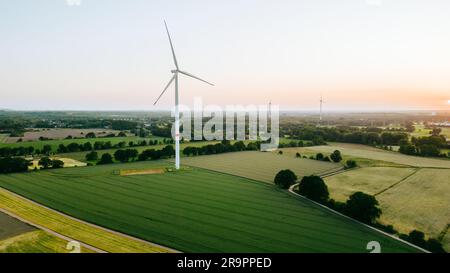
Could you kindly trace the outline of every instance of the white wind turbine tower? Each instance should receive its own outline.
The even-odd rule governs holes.
[[[156,105],[159,100],[173,82],[175,81],[175,166],[177,170],[180,168],[180,138],[179,125],[180,127],[179,118],[179,98],[178,74],[182,74],[214,86],[213,84],[206,81],[189,73],[180,70],[178,64],[175,53],[172,41],[169,32],[166,22],[165,20],[164,22],[169,41],[172,53],[175,69],[171,70],[171,72],[173,75],[169,82],[155,102],[154,105]]]

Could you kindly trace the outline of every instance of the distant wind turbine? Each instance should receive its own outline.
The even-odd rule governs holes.
[[[322,122],[322,113],[323,105],[324,101],[322,96],[321,94],[320,101],[320,125]]]
[[[178,74],[182,74],[187,76],[198,80],[213,86],[215,85],[191,74],[187,72],[181,71],[179,68],[174,49],[170,34],[165,20],[164,22],[169,41],[172,53],[175,69],[171,70],[171,72],[173,75],[169,82],[155,102],[154,105],[158,104],[157,103],[172,83],[175,81],[175,168],[178,170],[180,167],[180,138],[179,125],[180,127],[179,120],[179,109],[178,78]]]

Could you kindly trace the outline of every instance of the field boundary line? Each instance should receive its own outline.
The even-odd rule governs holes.
[[[295,186],[299,186],[299,183],[297,183],[293,185],[288,189],[288,192],[295,196],[299,197],[312,203],[335,214],[362,225],[370,229],[386,236],[410,246],[425,253],[431,253],[431,252],[404,240],[397,237],[391,234],[385,232],[376,228],[361,222],[355,219],[336,211],[324,205],[309,199],[297,193],[293,190]]]
[[[74,239],[54,231],[45,227],[23,218],[11,212],[4,209],[0,208],[0,212],[4,213],[18,220],[30,225],[40,230],[42,230],[48,233],[64,240],[68,242],[73,241],[78,242],[84,247],[98,253],[108,253],[105,251],[80,241]]]
[[[94,228],[95,228],[120,236],[136,241],[147,244],[151,246],[159,248],[175,253],[182,253],[178,250],[177,250],[151,242],[123,233],[103,227],[71,216],[54,209],[48,207],[34,201],[30,199],[24,197],[18,194],[8,190],[0,186],[0,190],[1,189],[14,196],[28,202],[55,213],[59,215],[78,222],[84,224],[88,225]]]
[[[397,182],[382,190],[378,192],[373,195],[374,197],[379,195],[395,187],[401,183],[405,181],[409,178],[418,173],[423,168],[416,168],[413,173],[410,174],[403,178]]]

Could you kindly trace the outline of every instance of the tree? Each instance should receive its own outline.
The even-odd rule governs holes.
[[[281,150],[277,152],[279,153],[277,154],[282,155],[283,153],[283,151]]]
[[[114,159],[123,163],[127,162],[129,160],[129,156],[127,154],[126,150],[118,149],[120,150],[115,151],[114,155]]]
[[[325,203],[327,202],[329,198],[329,194],[327,186],[321,177],[313,175],[309,176],[307,176],[303,177],[299,185],[298,192],[300,194],[314,201],[321,203]]]
[[[341,152],[339,150],[335,150],[330,156],[331,160],[336,163],[341,162],[339,161],[343,161],[342,160]]]
[[[296,154],[296,158],[301,158],[301,154],[297,152]]]
[[[98,160],[98,153],[94,151],[92,151],[86,154],[86,160],[89,161],[94,161]]]
[[[100,165],[105,164],[109,164],[113,163],[113,159],[111,155],[108,153],[104,153],[106,154],[102,154],[100,161],[96,164]]]
[[[118,137],[125,137],[128,135],[124,132],[122,131],[118,133]]]
[[[52,160],[52,168],[56,169],[57,168],[63,168],[64,166],[64,162],[62,160],[54,159],[56,160]]]
[[[379,203],[374,196],[366,194],[362,192],[356,192],[350,196],[345,205],[344,212],[347,215],[355,219],[367,224],[371,224],[375,222],[375,221],[382,213],[381,209],[378,207]]]
[[[27,171],[30,164],[30,161],[26,160],[23,158],[18,158],[6,157],[4,158],[0,158],[0,173],[8,173],[21,172],[25,172]]]
[[[275,177],[274,182],[275,184],[284,189],[288,189],[291,185],[295,184],[297,180],[297,175],[296,177],[295,173],[288,169],[278,172],[277,175]]]
[[[51,167],[52,165],[52,160],[48,157],[43,157],[38,161],[38,165],[44,167],[42,168],[47,169]]]

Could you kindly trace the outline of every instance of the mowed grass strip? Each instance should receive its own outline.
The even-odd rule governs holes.
[[[358,191],[361,191],[368,194],[374,195],[394,185],[403,179],[415,173],[418,169],[410,168],[384,167],[365,167],[367,168],[362,168],[351,170],[324,178],[330,192],[331,198],[343,202],[347,200],[350,195]]]
[[[167,252],[166,249],[135,240],[122,235],[110,232],[75,220],[21,198],[12,194],[4,189],[0,188],[0,208],[1,208],[31,222],[49,229],[55,232],[95,247],[108,252]],[[37,178],[32,176],[23,175],[32,180]],[[1,176],[1,180],[7,176]]]
[[[20,235],[6,239],[7,240],[0,241],[0,253],[68,253],[71,251],[66,249],[68,241],[49,234],[41,230],[36,230],[30,232],[24,233]],[[82,246],[81,245],[80,252],[83,253],[92,253],[93,251]]]
[[[273,186],[239,177],[201,169],[196,169],[178,172],[127,177],[115,174],[121,169],[157,168],[162,162],[146,162],[142,163],[83,168],[82,176],[72,178],[64,175],[68,169],[16,175],[0,176],[0,185],[43,204],[84,220],[147,240],[187,252],[367,252],[366,248],[367,242],[376,240],[381,243],[384,252],[413,252],[417,250],[405,244],[341,217],[294,196]],[[92,172],[92,177],[87,176],[88,171]]]
[[[269,152],[256,152],[250,151],[246,152],[229,153],[205,156],[189,157],[183,159],[183,164],[235,175],[269,183],[273,183],[276,174],[281,170],[286,169],[290,169],[296,173],[300,177],[313,174],[324,174],[339,170],[343,167],[339,164],[300,158],[290,157]]]
[[[422,169],[415,174],[409,177],[394,187],[376,196],[379,201],[383,212],[381,219],[382,222],[392,224],[399,230],[403,232],[408,232],[414,229],[420,230],[424,232],[429,236],[437,238],[450,222],[450,170],[442,169]],[[450,248],[448,244],[446,249]]]

